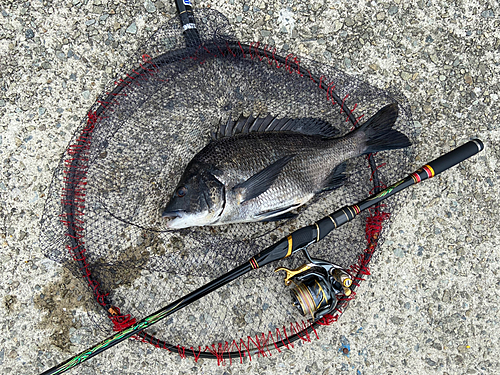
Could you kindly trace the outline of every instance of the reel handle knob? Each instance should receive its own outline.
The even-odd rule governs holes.
[[[339,268],[336,268],[332,270],[332,275],[336,281],[337,281],[345,288],[350,288],[352,284],[352,280],[348,274],[344,272]]]

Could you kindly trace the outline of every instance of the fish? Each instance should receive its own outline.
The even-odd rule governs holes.
[[[366,154],[408,147],[411,143],[407,136],[393,128],[398,115],[398,103],[393,103],[383,107],[359,127],[341,137],[338,130],[326,121],[315,118],[277,118],[270,115],[255,118],[242,116],[236,121],[230,120],[221,124],[213,139],[190,160],[162,213],[168,229],[178,229],[202,226],[212,226],[237,223],[276,221],[295,217],[294,210],[310,201],[316,194],[341,187],[346,181],[346,160]]]

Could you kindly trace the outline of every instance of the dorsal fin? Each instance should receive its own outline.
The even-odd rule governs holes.
[[[277,132],[281,131],[294,132],[309,135],[321,135],[327,137],[333,137],[337,136],[341,133],[330,124],[323,120],[309,117],[297,119],[283,118],[279,119],[270,115],[254,118],[251,114],[248,118],[241,115],[235,122],[229,117],[226,123],[221,122],[218,131],[213,133],[213,138],[216,139],[227,137],[231,137],[240,134],[246,134],[254,132],[268,132],[272,131]]]

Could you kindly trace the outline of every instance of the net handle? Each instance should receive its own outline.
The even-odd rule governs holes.
[[[190,0],[175,0],[175,2],[181,25],[183,29],[183,34],[185,38],[186,44],[188,48],[193,47],[199,46],[201,43],[200,37],[197,29],[192,7]]]

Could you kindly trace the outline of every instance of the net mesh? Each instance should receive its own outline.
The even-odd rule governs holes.
[[[120,79],[109,86],[109,92],[94,104],[81,124],[55,171],[42,219],[42,249],[48,257],[65,265],[89,285],[95,299],[104,309],[89,311],[93,321],[104,330],[120,330],[174,300],[230,270],[296,229],[308,225],[343,206],[361,200],[387,182],[393,182],[409,170],[410,150],[395,150],[349,160],[347,170],[348,182],[340,189],[320,195],[300,210],[298,218],[283,222],[239,224],[168,231],[160,215],[188,162],[208,143],[221,122],[244,115],[298,118],[313,117],[327,121],[344,134],[388,103],[398,102],[401,114],[395,127],[411,137],[411,116],[406,99],[395,91],[381,90],[331,67],[256,43],[241,43],[231,36],[227,20],[217,11],[204,10],[195,13],[199,33],[187,42],[177,19],[173,19],[157,32],[140,50],[135,60],[130,62]],[[248,274],[189,306],[136,338],[184,355],[215,357],[221,361],[232,356],[250,356],[255,353],[265,354],[273,348],[290,347],[295,339],[307,340],[317,335],[317,325],[330,323],[338,319],[348,299],[341,300],[335,313],[314,324],[304,319],[291,304],[290,296],[282,276],[267,267]],[[335,231],[309,249],[312,256],[324,259],[350,270],[357,286],[369,271],[367,266],[375,250],[384,221],[395,205],[393,201],[361,214],[359,218]],[[294,257],[275,265],[291,268],[304,263],[304,258]]]

